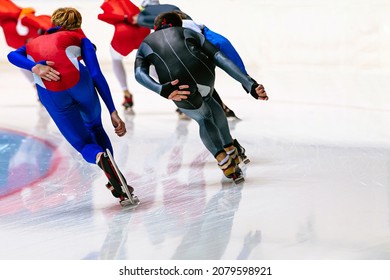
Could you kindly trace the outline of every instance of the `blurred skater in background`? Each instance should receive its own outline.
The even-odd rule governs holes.
[[[124,64],[123,63],[124,58],[130,54],[133,50],[138,48],[143,39],[150,33],[150,29],[133,24],[132,17],[140,13],[140,9],[129,0],[105,0],[101,7],[103,13],[98,15],[98,19],[110,24],[114,26],[114,31],[112,39],[110,43],[110,51],[113,71],[123,92],[123,100],[122,105],[125,111],[133,113],[133,104],[134,106],[133,95],[128,88],[127,77]]]
[[[45,33],[45,31],[52,27],[51,18],[49,15],[35,15],[35,9],[30,7],[22,8],[18,6],[9,0],[0,0],[0,26],[2,27],[6,43],[12,51],[21,47],[31,40]],[[31,72],[21,69],[23,74],[31,85],[36,86]]]

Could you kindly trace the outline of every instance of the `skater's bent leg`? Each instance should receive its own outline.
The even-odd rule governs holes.
[[[219,105],[223,108],[223,104],[224,105],[221,98],[220,97],[220,96],[216,90],[214,88],[213,94],[212,92],[212,97],[217,101]]]
[[[117,79],[122,90],[123,91],[128,90],[127,78],[125,68],[123,62],[124,56],[115,51],[111,45],[110,50],[110,52],[112,60],[112,68],[115,75]]]
[[[87,162],[92,163],[96,163],[96,156],[99,152],[103,152],[103,148],[95,142],[88,130],[85,126],[81,117],[77,109],[71,110],[75,113],[67,112],[65,118],[57,115],[52,119],[56,124],[58,128],[67,141],[80,153]]]
[[[218,103],[223,109],[224,111],[225,116],[228,118],[232,117],[233,118],[237,118],[237,117],[234,112],[234,111],[229,108],[222,100],[220,96],[216,90],[215,91],[215,87],[212,96]]]
[[[67,91],[62,91],[58,92],[54,95],[37,85],[40,100],[42,104],[46,109],[61,133],[65,138],[83,157],[88,163],[95,163],[96,154],[104,150],[98,145],[95,142],[87,128],[85,127],[83,119],[76,104],[74,104],[74,100]]]
[[[89,133],[92,137],[94,142],[101,147],[104,151],[108,148],[113,153],[111,142],[107,134],[104,129],[102,124],[101,113],[101,107],[99,99],[94,87],[91,79],[86,76],[84,76],[85,72],[80,70],[83,80],[77,86],[78,91],[71,91],[72,98],[77,101],[77,108],[80,112],[81,117],[84,124]],[[79,91],[83,93],[84,94],[79,94]]]
[[[180,108],[182,111],[184,113],[196,121],[199,125],[199,129],[200,137],[202,141],[205,146],[214,156],[223,149],[223,143],[221,139],[221,135],[219,130],[214,120],[212,111],[211,110],[207,103],[203,103],[199,109],[188,109]],[[217,102],[217,106],[219,106]]]
[[[240,171],[236,165],[234,160],[230,157],[224,149],[222,138],[219,127],[215,122],[214,113],[208,104],[210,102],[221,110],[223,115],[223,110],[215,100],[211,97],[208,98],[213,101],[206,100],[202,104],[199,109],[188,109],[180,108],[184,113],[196,121],[199,125],[200,138],[205,146],[212,154],[216,158],[219,167],[227,178],[231,178],[235,180],[239,177]],[[227,124],[226,118],[224,116],[226,124]],[[227,132],[229,132],[227,125]],[[230,144],[232,141],[230,139]]]
[[[123,92],[124,101],[122,103],[122,107],[123,105],[125,109],[130,109],[132,108],[134,104],[133,100],[133,96],[129,90],[128,87],[126,71],[123,61],[124,60],[124,56],[114,50],[112,46],[110,46],[110,50],[112,61],[112,68],[116,78],[118,81],[121,88]]]
[[[84,125],[83,121],[77,109],[73,108],[73,109],[63,113],[65,114],[60,114],[53,112],[50,114],[58,128],[67,141],[80,153],[87,162],[91,163],[95,163],[96,157],[98,153],[103,151],[102,147],[96,144],[94,140],[91,136],[88,130]]]
[[[214,121],[221,136],[221,139],[224,147],[226,147],[232,145],[233,139],[230,133],[230,130],[227,119],[224,112],[222,108],[217,102],[214,98],[205,98],[205,101],[208,105],[211,110]]]
[[[217,106],[216,101],[211,99],[206,101],[212,109],[213,114],[214,112],[214,117],[215,121],[219,128],[222,136],[223,145],[224,149],[229,156],[234,160],[236,164],[240,163],[242,159],[239,155],[240,155],[238,150],[237,149],[234,144],[234,141],[230,133],[230,129],[228,125],[226,117],[224,112],[221,113],[220,106]]]
[[[128,185],[126,180],[121,171],[114,168],[114,162],[112,162],[109,156],[106,152],[101,152],[103,153],[98,153],[96,157],[96,163],[104,172],[109,182],[106,186],[112,193],[115,197],[121,198],[121,200],[125,199],[125,194],[122,188],[122,180],[120,179],[123,179],[124,183],[127,187],[131,195],[133,193],[134,189],[130,186]]]
[[[114,154],[111,141],[110,140],[106,132],[103,127],[102,123],[100,122],[97,123],[92,125],[90,124],[86,124],[87,129],[90,131],[91,135],[93,135],[94,139],[99,146],[103,148],[103,150],[109,149],[112,154]]]

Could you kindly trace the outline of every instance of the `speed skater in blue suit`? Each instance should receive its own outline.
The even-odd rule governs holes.
[[[96,164],[103,170],[109,181],[106,186],[121,202],[129,198],[122,189],[120,181],[120,174],[114,169],[113,165],[106,152],[107,148],[113,154],[112,144],[102,124],[99,95],[109,111],[116,134],[120,137],[126,134],[126,126],[119,116],[114,104],[109,86],[100,68],[95,51],[95,47],[85,35],[81,28],[82,18],[81,14],[74,8],[58,8],[51,17],[54,27],[48,30],[45,34],[30,41],[20,48],[8,54],[9,61],[16,66],[33,72],[34,78],[41,103],[46,109],[61,133],[65,138],[83,157],[89,163]],[[129,192],[133,193],[133,188],[129,186]]]

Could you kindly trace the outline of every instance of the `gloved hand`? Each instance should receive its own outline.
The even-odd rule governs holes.
[[[188,91],[189,87],[188,85],[179,85],[179,81],[178,79],[174,80],[174,81],[166,83],[162,85],[162,89],[160,95],[168,99],[176,101],[180,101],[183,99],[187,99],[187,95],[189,95],[191,91]]]
[[[263,85],[259,84],[252,78],[250,78],[253,82],[250,93],[255,99],[266,100],[268,100],[268,97]]]

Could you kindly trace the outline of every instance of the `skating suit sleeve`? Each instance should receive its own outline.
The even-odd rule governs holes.
[[[125,22],[125,16],[129,19],[140,12],[140,9],[129,0],[110,0],[104,2],[100,7],[103,11],[103,13],[98,15],[98,19],[114,25],[121,22]]]
[[[249,92],[254,82],[249,76],[245,73],[232,61],[221,51],[213,44],[210,42],[203,36],[196,31],[197,36],[193,33],[188,36],[189,37],[193,36],[193,38],[198,37],[202,50],[206,55],[214,61],[215,65],[222,69],[234,79],[242,84],[246,91]]]
[[[215,64],[223,70],[233,78],[242,84],[242,85],[247,92],[248,94],[251,90],[252,86],[255,82],[246,74],[231,60],[223,53],[219,50],[213,57]]]
[[[32,61],[27,58],[26,46],[23,46],[18,49],[9,53],[7,57],[10,62],[16,66],[20,68],[22,68],[26,70],[31,71],[32,69],[37,63],[36,63]],[[41,62],[41,64],[45,64],[45,62]]]
[[[161,95],[162,89],[162,85],[154,80],[149,74],[149,69],[151,64],[150,64],[146,58],[146,56],[151,54],[154,52],[153,51],[148,44],[144,43],[142,43],[137,52],[135,61],[134,65],[135,71],[135,77],[138,82],[150,90],[155,92]]]
[[[98,19],[112,25],[125,22],[125,19],[124,15],[110,14],[105,14],[103,13],[98,15]]]
[[[93,80],[95,86],[98,92],[105,104],[110,114],[115,110],[114,102],[113,101],[109,86],[100,68],[96,54],[94,46],[89,39],[83,38],[81,41],[82,57],[90,73]]]
[[[130,23],[132,17],[140,12],[140,9],[128,0],[116,0],[114,1],[110,1],[104,2],[101,6],[103,13],[98,15],[98,19],[113,25],[115,29],[113,37],[111,41],[111,47],[119,53],[124,56],[126,56],[132,52],[133,50],[138,48],[144,38],[150,33],[150,29],[136,25]]]

